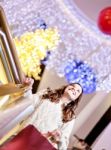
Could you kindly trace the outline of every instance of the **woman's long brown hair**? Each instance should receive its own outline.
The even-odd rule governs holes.
[[[82,95],[83,91],[82,92],[78,98],[74,101],[72,101],[65,106],[64,104],[62,110],[63,112],[63,122],[67,122],[72,120],[75,116],[75,112],[74,112],[77,107]],[[60,100],[60,99],[62,96],[67,86],[71,85],[74,86],[74,85],[75,84],[79,84],[77,83],[72,84],[70,84],[59,89],[54,90],[54,91],[49,88],[47,88],[47,93],[42,95],[42,99],[45,100],[46,99],[50,99],[51,103],[52,102],[58,103]]]

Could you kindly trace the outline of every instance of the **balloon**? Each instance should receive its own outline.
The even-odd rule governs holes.
[[[98,26],[99,28],[103,33],[111,35],[111,6],[109,7],[108,7],[102,10],[99,15],[98,20]]]

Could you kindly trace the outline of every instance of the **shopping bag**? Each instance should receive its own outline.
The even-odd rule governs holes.
[[[38,130],[32,125],[29,125],[25,128],[17,135],[11,140],[0,148],[0,150],[56,150],[52,145]]]

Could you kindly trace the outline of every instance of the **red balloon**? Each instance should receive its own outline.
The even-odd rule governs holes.
[[[103,33],[111,35],[111,6],[109,7],[108,7],[102,10],[99,15],[98,20],[98,26],[99,28]]]

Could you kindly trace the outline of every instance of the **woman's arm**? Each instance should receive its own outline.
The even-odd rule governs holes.
[[[43,89],[45,90],[41,90],[35,94],[33,94],[33,102],[35,107],[39,106],[43,101],[42,102],[42,98],[41,98],[44,93],[46,93],[47,89]]]
[[[32,94],[32,88],[34,81],[32,78],[25,78],[25,80],[23,82],[23,86],[26,87],[25,94],[24,92],[24,97],[31,96]]]
[[[69,140],[71,133],[72,130],[75,122],[75,119],[73,119],[73,120],[66,123],[64,123],[63,127],[61,129],[61,135],[59,147],[58,149],[61,150],[67,150],[68,144],[69,144]]]
[[[69,142],[70,135],[74,125],[75,119],[73,119],[73,120],[67,123],[64,123],[64,124],[61,129],[57,129],[51,132],[50,132],[43,134],[46,138],[48,138],[52,143],[53,144],[57,144],[58,146],[58,150],[67,150],[67,149]]]
[[[37,94],[32,94],[32,86],[34,82],[35,81],[31,78],[25,78],[25,80],[23,82],[23,86],[26,87],[23,98],[25,98],[27,100],[31,100],[32,103],[35,108],[39,105],[40,101],[40,93],[42,92],[35,93]]]

